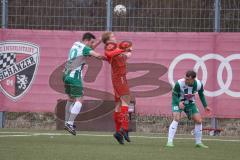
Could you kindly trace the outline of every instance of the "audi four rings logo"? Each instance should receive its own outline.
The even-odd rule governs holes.
[[[228,94],[229,96],[236,97],[240,97],[240,92],[233,91],[229,89],[230,86],[233,79],[233,73],[232,68],[230,64],[230,61],[236,60],[240,60],[240,54],[235,54],[229,55],[229,56],[224,58],[224,57],[218,54],[211,53],[203,56],[204,57],[200,57],[194,54],[190,53],[186,53],[180,55],[173,60],[169,67],[168,74],[168,78],[171,85],[174,85],[174,82],[173,73],[176,66],[180,61],[187,59],[191,59],[196,61],[194,68],[195,72],[196,70],[197,72],[200,67],[202,71],[202,81],[203,85],[205,85],[207,80],[208,75],[207,68],[204,62],[210,59],[214,59],[220,61],[220,64],[217,70],[217,82],[220,88],[220,89],[213,91],[209,91],[205,89],[205,95],[212,97],[218,96],[224,93]],[[226,82],[223,81],[222,76],[224,68],[226,68],[227,74],[227,78]]]

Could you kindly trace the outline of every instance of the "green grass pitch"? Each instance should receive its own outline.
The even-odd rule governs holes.
[[[166,135],[154,134],[148,135],[150,134],[131,133],[132,142],[124,145],[119,145],[113,138],[112,133],[78,132],[77,136],[70,135],[66,132],[58,131],[45,132],[47,131],[12,130],[0,129],[0,160],[240,160],[240,141],[239,137],[204,137],[204,143],[209,146],[209,149],[203,149],[195,148],[193,136],[189,135],[185,136],[181,135],[177,135],[174,148],[165,148],[166,140],[167,140]]]

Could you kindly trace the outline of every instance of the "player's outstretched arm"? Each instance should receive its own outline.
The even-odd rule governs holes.
[[[90,50],[90,55],[98,59],[103,60],[107,60],[107,58],[99,53],[96,52],[92,50],[91,52]]]

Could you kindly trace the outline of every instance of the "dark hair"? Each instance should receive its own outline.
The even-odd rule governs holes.
[[[192,70],[190,70],[186,72],[186,77],[190,77],[194,79],[195,77],[196,79],[196,72]]]
[[[82,41],[87,40],[96,39],[96,38],[92,33],[88,32],[84,34],[82,38]]]

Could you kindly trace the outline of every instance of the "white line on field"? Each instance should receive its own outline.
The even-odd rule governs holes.
[[[132,136],[130,137],[138,138],[153,139],[165,139],[168,137],[164,137],[158,136],[160,137],[148,136]],[[240,142],[240,140],[236,140],[232,139],[233,140],[221,139],[204,139],[202,140],[209,141],[224,141],[229,142],[227,141],[232,142]],[[103,135],[87,134],[77,134],[80,136],[89,136],[104,137],[109,137],[113,135]],[[193,140],[196,138],[174,138],[176,139],[183,140],[187,140],[185,139],[189,140]]]
[[[6,133],[4,134],[12,133],[12,135],[0,135],[0,137],[15,137],[32,136],[68,136],[71,134],[59,133],[42,133],[24,132],[0,132],[1,134]],[[214,141],[231,142],[240,142],[240,140],[234,139],[224,139],[212,138],[214,139],[205,138],[204,141]],[[112,135],[108,134],[89,134],[79,133],[78,136],[82,136],[99,137],[112,137]],[[136,136],[132,135],[131,137],[136,138],[153,139],[165,139],[168,137],[158,136]],[[180,138],[176,137],[175,139],[184,140],[194,140],[194,138]],[[19,135],[19,133],[25,134],[23,135]],[[16,134],[13,134],[14,133]]]
[[[2,137],[22,137],[33,136],[31,135],[0,135],[0,139]]]
[[[12,134],[10,133],[19,134],[24,134],[28,132],[6,132],[2,131],[4,132],[0,132],[0,134]]]

